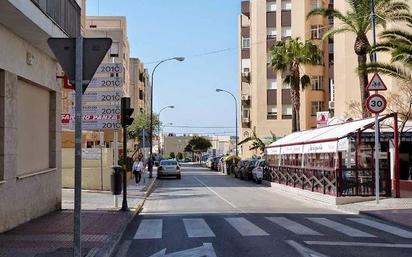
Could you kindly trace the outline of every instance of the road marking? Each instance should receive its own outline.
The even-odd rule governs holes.
[[[210,237],[215,237],[215,235],[203,218],[195,218],[191,219],[183,219],[184,227],[185,225],[186,232],[189,238]]]
[[[316,245],[335,246],[347,246],[366,247],[372,247],[391,248],[412,248],[412,244],[400,244],[380,243],[373,243],[353,242],[344,242],[324,241],[305,241],[306,244],[311,245]]]
[[[166,249],[164,249],[150,256],[151,257],[217,257],[214,249],[212,244],[210,243],[203,243],[203,246],[178,252],[166,254]]]
[[[267,217],[265,218],[276,224],[298,235],[314,235],[321,236],[322,234],[296,222],[284,217]]]
[[[246,212],[239,208],[234,204],[230,202],[230,201],[225,198],[209,187],[202,181],[199,178],[195,177],[194,177],[196,180],[210,191],[213,193],[222,200],[226,202],[228,204],[233,208],[241,212],[242,213],[246,213]]]
[[[381,223],[367,219],[363,218],[349,218],[349,220],[368,226],[385,232],[404,238],[412,238],[412,233],[403,229]]]
[[[327,256],[317,252],[313,250],[303,246],[300,244],[292,240],[287,240],[286,242],[292,247],[303,257],[327,257]]]
[[[143,219],[140,224],[136,233],[134,237],[134,239],[161,239],[162,237],[163,220],[161,219]]]
[[[342,233],[351,237],[377,237],[375,236],[370,234],[348,226],[325,218],[307,218],[310,220],[314,222],[322,225]]]
[[[269,234],[246,219],[242,217],[238,217],[240,218],[225,218],[226,221],[231,225],[243,236],[268,236]]]

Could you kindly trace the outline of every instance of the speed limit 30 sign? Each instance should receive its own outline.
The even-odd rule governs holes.
[[[373,94],[367,98],[366,105],[367,108],[371,113],[378,114],[382,112],[386,109],[387,105],[387,101],[386,101],[385,97],[379,94]]]

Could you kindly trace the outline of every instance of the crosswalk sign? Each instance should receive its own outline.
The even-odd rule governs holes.
[[[378,73],[375,73],[371,80],[367,86],[367,90],[370,91],[383,91],[387,90],[387,88],[382,79],[379,75]]]

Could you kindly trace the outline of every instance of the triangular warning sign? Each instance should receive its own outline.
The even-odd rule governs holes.
[[[378,73],[375,73],[368,85],[366,89],[369,91],[383,91],[387,90],[387,88],[382,79],[379,75]]]

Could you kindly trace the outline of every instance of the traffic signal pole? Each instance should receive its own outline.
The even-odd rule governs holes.
[[[127,127],[132,124],[134,119],[132,118],[131,117],[133,113],[134,109],[130,107],[130,97],[122,97],[121,100],[121,122],[123,130],[123,198],[121,211],[128,211],[127,194],[127,140]]]

